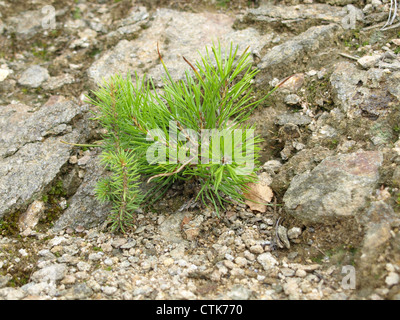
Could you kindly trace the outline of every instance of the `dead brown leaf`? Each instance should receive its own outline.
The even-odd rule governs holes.
[[[248,192],[244,194],[245,198],[248,199],[244,202],[251,208],[249,209],[257,211],[264,213],[266,212],[267,206],[266,204],[270,203],[273,197],[273,192],[269,185],[271,182],[270,176],[266,173],[262,173],[259,177],[259,181],[256,183],[248,183]]]

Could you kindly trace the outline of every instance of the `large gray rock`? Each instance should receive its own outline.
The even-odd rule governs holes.
[[[16,16],[11,17],[7,20],[8,24],[7,28],[12,32],[14,32],[20,38],[25,39],[29,39],[39,33],[47,30],[49,22],[51,22],[51,12],[45,10],[39,9],[40,10],[25,11]],[[61,12],[54,12],[56,16]]]
[[[366,231],[363,242],[362,249],[361,261],[367,264],[381,252],[380,250],[384,244],[388,242],[392,237],[391,230],[394,225],[398,226],[400,223],[400,215],[394,212],[393,208],[383,201],[376,201],[371,203],[370,207],[366,210],[365,214],[361,216],[359,220],[365,227]]]
[[[340,62],[334,66],[334,71],[329,79],[332,86],[333,99],[336,105],[351,118],[363,116],[376,120],[378,117],[387,115],[394,109],[391,107],[400,101],[400,71],[389,73],[382,69],[376,68],[372,68],[368,70],[363,70],[357,67],[354,63],[346,62]]]
[[[140,59],[146,58],[146,63],[149,64],[149,62],[156,59],[156,53],[154,45],[151,51],[148,46],[144,47],[136,46],[133,41],[121,40],[114,48],[107,52],[100,58],[96,60],[88,70],[88,74],[90,79],[94,85],[101,84],[103,80],[107,80],[116,74],[121,74],[126,75],[129,71],[133,75],[136,70],[140,70],[140,67],[144,67],[145,63]]]
[[[33,37],[40,29],[42,24],[43,14],[38,10],[34,11],[27,11],[23,12],[18,16],[12,17],[8,20],[11,30],[15,32],[18,35],[26,39]]]
[[[376,281],[379,281],[376,275],[385,272],[385,263],[379,263],[384,255],[388,260],[388,256],[393,257],[399,257],[399,233],[395,234],[392,229],[398,228],[400,224],[400,217],[399,213],[395,212],[392,207],[383,200],[371,202],[370,206],[365,210],[364,214],[360,216],[359,222],[363,225],[365,233],[360,248],[360,253],[357,260],[357,285],[367,292],[376,286]],[[395,259],[388,261],[395,261]]]
[[[327,158],[311,171],[307,171],[294,177],[283,199],[286,211],[305,222],[329,223],[333,222],[339,218],[356,216],[367,204],[368,198],[376,187],[379,176],[378,170],[382,163],[383,159],[382,154],[377,151],[359,151],[354,153],[341,155],[332,156]]]
[[[124,38],[132,38],[137,37],[148,22],[149,18],[149,13],[145,7],[138,7],[131,11],[126,18],[119,22],[116,30],[111,32],[107,34],[107,39],[106,39],[108,43],[113,43]]]
[[[307,68],[312,68],[314,63],[318,66],[319,57],[324,51],[325,55],[327,52],[323,50],[324,47],[327,43],[331,44],[342,30],[340,26],[336,24],[331,24],[327,25],[317,26],[311,28],[288,41],[274,47],[268,51],[257,66],[261,70],[259,82],[263,83],[267,83],[276,77],[281,79],[294,73],[294,71],[299,72],[307,66]],[[332,51],[331,45],[327,47]]]
[[[69,159],[72,146],[59,142],[65,140],[71,142],[78,142],[83,136],[84,128],[71,124],[87,112],[87,106],[81,106],[60,97],[53,97],[36,112],[26,105],[16,104],[0,107],[0,218],[11,211],[27,205],[52,182]]]
[[[282,33],[282,29],[285,30],[298,33],[303,32],[310,27],[328,23],[341,23],[342,19],[348,14],[346,8],[327,5],[328,4],[302,4],[293,6],[281,5],[274,5],[271,3],[267,3],[255,9],[249,9],[240,21],[237,21],[238,25],[247,25],[254,26],[265,32],[269,32],[275,30]]]
[[[61,217],[54,224],[53,230],[57,231],[67,227],[75,228],[78,226],[82,226],[86,228],[97,226],[103,222],[104,222],[111,210],[111,205],[108,203],[100,203],[95,196],[95,189],[98,181],[107,175],[103,165],[100,164],[100,159],[97,155],[97,151],[93,151],[90,159],[87,163],[85,167],[86,172],[83,180],[77,191],[68,201],[69,205]]]
[[[311,149],[304,149],[296,153],[285,162],[279,169],[276,175],[273,176],[273,180],[271,186],[274,192],[283,195],[288,188],[292,180],[295,176],[303,173],[307,171],[311,171],[314,167],[324,159],[333,154],[333,151],[319,146],[317,146]]]
[[[112,49],[108,51],[88,69],[89,78],[94,85],[102,82],[103,77],[107,79],[118,72],[125,76],[129,71],[132,75],[136,71],[141,75],[146,73],[155,80],[156,85],[161,85],[161,79],[165,74],[158,57],[157,48],[157,42],[164,60],[174,80],[185,78],[185,70],[191,69],[181,56],[183,56],[193,63],[200,58],[198,51],[205,53],[205,46],[210,46],[213,41],[217,43],[219,38],[222,45],[229,45],[232,40],[234,45],[239,45],[240,54],[248,45],[251,51],[259,52],[270,39],[271,35],[261,35],[255,29],[251,28],[239,31],[232,30],[233,18],[223,14],[179,12],[167,9],[160,9],[155,13],[154,20],[149,28],[141,32],[140,36],[133,41],[122,40]]]

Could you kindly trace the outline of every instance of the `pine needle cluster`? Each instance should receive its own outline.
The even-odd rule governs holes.
[[[111,172],[111,176],[102,180],[98,185],[96,191],[99,200],[113,202],[112,222],[114,230],[121,230],[133,223],[132,213],[142,204],[146,205],[155,200],[177,180],[194,180],[198,186],[195,199],[214,207],[217,214],[226,201],[235,200],[242,203],[247,184],[257,180],[258,157],[260,138],[254,134],[254,127],[244,124],[255,107],[269,96],[278,86],[260,100],[254,101],[252,90],[253,79],[259,71],[253,67],[247,48],[240,56],[233,45],[223,50],[219,44],[206,49],[206,53],[194,65],[183,56],[188,65],[184,80],[174,81],[159,51],[159,57],[165,71],[162,89],[156,88],[152,80],[137,75],[124,77],[117,75],[107,81],[89,98],[89,102],[98,107],[99,113],[96,118],[107,131],[103,138],[102,162]],[[138,185],[140,174],[155,185],[147,194],[141,195]]]

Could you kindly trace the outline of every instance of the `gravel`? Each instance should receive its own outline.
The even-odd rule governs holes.
[[[333,5],[310,3],[299,5],[271,4],[228,14],[221,8],[213,13],[195,9],[179,11],[165,8],[154,10],[120,1],[110,6],[103,1],[79,3],[79,15],[67,8],[56,11],[56,30],[43,30],[41,10],[20,12],[8,0],[0,2],[5,9],[0,18],[0,34],[5,45],[0,57],[0,218],[14,219],[14,213],[21,214],[18,229],[9,235],[2,220],[0,234],[0,300],[43,299],[49,300],[238,299],[395,299],[399,297],[399,274],[398,259],[400,246],[398,206],[400,140],[395,124],[399,121],[397,105],[400,99],[398,39],[376,40],[374,30],[365,33],[361,28],[386,20],[388,11],[376,1],[365,6],[363,22],[358,8],[339,5],[348,1],[330,1]],[[110,211],[109,204],[98,202],[94,196],[95,183],[108,173],[98,160],[99,148],[84,149],[60,142],[92,143],[105,133],[93,124],[84,96],[103,78],[118,72],[138,71],[154,77],[157,87],[163,74],[156,49],[157,42],[174,79],[183,79],[187,65],[182,55],[192,62],[215,37],[225,44],[234,41],[242,52],[248,45],[251,60],[261,69],[255,80],[255,94],[262,93],[288,76],[294,75],[274,93],[272,100],[256,110],[251,117],[264,141],[262,157],[267,162],[259,169],[269,180],[277,206],[267,205],[264,213],[258,213],[244,204],[230,203],[218,220],[212,211],[189,203],[179,186],[172,188],[150,212],[144,208],[135,214],[138,230],[116,235],[108,231],[104,222]],[[357,37],[346,43],[350,32],[344,31],[342,23],[349,10],[357,13]],[[342,265],[355,266],[357,283],[355,290],[342,285]],[[58,196],[48,194],[61,180],[63,187]],[[53,221],[43,223],[44,216]]]

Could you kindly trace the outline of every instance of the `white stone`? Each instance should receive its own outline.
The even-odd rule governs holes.
[[[49,289],[49,284],[46,282],[41,282],[37,284],[33,283],[28,287],[26,291],[27,291],[28,294],[34,296],[38,296],[43,292],[44,292]]]
[[[293,277],[291,276],[295,275],[295,271],[289,268],[286,267],[281,269],[280,270],[283,276],[288,277]]]
[[[290,94],[285,97],[284,102],[289,105],[296,105],[300,104],[301,100],[301,99],[298,95],[294,94]]]
[[[263,267],[266,271],[277,265],[278,265],[278,261],[273,256],[271,253],[267,252],[267,253],[260,254],[257,258],[257,260]]]
[[[372,6],[377,7],[382,5],[382,2],[379,0],[372,0],[371,3]]]
[[[264,252],[264,250],[262,246],[258,244],[256,245],[254,245],[250,247],[250,251],[251,253],[260,254]]]
[[[394,272],[390,272],[386,278],[385,281],[388,286],[398,285],[400,279],[398,274]]]
[[[6,300],[19,300],[23,299],[26,295],[23,291],[23,290],[19,288],[14,288],[9,287],[1,289],[0,290],[0,297],[2,297]]]
[[[4,81],[11,72],[11,70],[7,68],[0,68],[0,82]]]
[[[297,227],[292,227],[294,228],[289,229],[287,233],[289,239],[296,239],[300,236],[302,232],[301,228]]]
[[[32,230],[37,224],[39,221],[44,212],[45,208],[45,203],[42,201],[36,200],[28,207],[27,211],[20,216],[18,224],[19,226],[20,231],[24,231],[28,229]]]
[[[117,290],[117,288],[116,287],[108,286],[104,286],[106,287],[102,287],[101,290],[107,295],[113,295]]]
[[[292,299],[297,299],[300,293],[300,290],[297,283],[296,279],[292,278],[288,278],[286,283],[283,286],[284,292]]]
[[[89,255],[88,259],[94,261],[100,260],[104,254],[105,253],[99,252],[95,253],[93,253],[89,254]]]
[[[57,246],[66,241],[66,238],[62,236],[59,237],[57,236],[55,237],[49,241],[49,246],[52,247]]]
[[[303,278],[307,276],[307,272],[306,271],[302,269],[298,269],[295,274],[296,277]]]
[[[33,281],[40,282],[49,281],[54,282],[58,280],[62,280],[64,277],[67,271],[67,269],[66,265],[62,264],[52,264],[34,273],[31,278]]]
[[[44,82],[49,79],[49,75],[48,70],[44,68],[37,65],[34,65],[23,72],[18,82],[21,85],[33,88],[37,88],[38,87]]]
[[[374,55],[370,56],[365,56],[357,60],[357,63],[363,68],[368,69],[375,66],[379,61],[381,59],[381,55]]]
[[[112,266],[113,264],[113,260],[110,258],[108,258],[104,260],[104,264],[108,266]]]
[[[387,263],[386,266],[386,270],[389,272],[394,272],[395,270],[395,268],[393,264],[389,263]]]
[[[235,259],[235,263],[240,266],[243,267],[247,266],[248,262],[249,261],[245,258],[243,257],[238,257]]]
[[[77,266],[80,271],[89,271],[91,267],[91,265],[82,261],[78,262]]]
[[[28,254],[26,250],[25,249],[21,249],[18,251],[21,255],[21,256],[25,257],[29,255]]]

